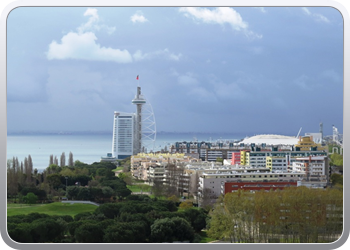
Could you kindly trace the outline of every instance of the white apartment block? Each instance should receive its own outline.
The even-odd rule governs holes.
[[[304,176],[304,173],[296,172],[281,172],[283,171],[270,172],[268,168],[239,167],[234,170],[222,169],[209,172],[207,171],[203,172],[199,179],[199,196],[201,197],[204,189],[210,190],[210,194],[217,199],[221,193],[221,188],[222,182],[231,181],[249,181],[253,182],[260,181],[260,182],[267,181],[293,181],[293,182],[301,180]]]
[[[191,164],[195,164],[201,160],[190,157],[183,154],[177,153],[173,154],[167,153],[158,153],[156,154],[152,153],[148,154],[144,153],[140,153],[131,157],[131,173],[135,178],[147,181],[151,178],[150,183],[154,178],[158,178],[165,173],[164,167],[168,164],[182,165]]]
[[[296,172],[305,173],[309,172],[309,175],[319,175],[317,176],[325,175],[327,174],[326,163],[326,158],[328,157],[319,156],[315,157],[311,156],[307,157],[296,158],[292,165],[292,171]]]
[[[287,157],[266,157],[266,167],[270,168],[271,171],[279,171],[288,172],[288,169],[289,157],[285,156]]]

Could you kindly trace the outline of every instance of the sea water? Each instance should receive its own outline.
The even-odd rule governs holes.
[[[74,161],[78,160],[85,163],[90,164],[94,162],[99,162],[102,156],[105,156],[112,151],[112,134],[106,133],[104,134],[19,134],[7,135],[7,159],[13,159],[13,157],[17,157],[20,162],[24,162],[25,157],[31,156],[33,163],[33,168],[36,168],[40,171],[44,170],[49,165],[50,155],[56,156],[60,163],[60,157],[63,152],[65,153],[66,163],[68,163],[69,153],[72,152]],[[197,133],[158,133],[153,144],[148,146],[148,153],[151,149],[154,152],[159,151],[165,147],[169,148],[174,143],[178,141],[182,142],[183,141],[206,141],[227,140],[225,139],[235,140],[240,139],[239,135],[235,134]]]

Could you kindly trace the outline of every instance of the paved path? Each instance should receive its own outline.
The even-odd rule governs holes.
[[[68,200],[64,201],[60,201],[63,203],[68,203],[73,204],[77,203],[88,204],[99,206],[101,205],[99,204],[94,202],[88,201],[83,201],[71,200]]]
[[[144,192],[132,192],[132,194],[142,194],[149,195],[152,193],[148,192],[142,191]]]

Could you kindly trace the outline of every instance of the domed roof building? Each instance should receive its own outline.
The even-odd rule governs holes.
[[[298,144],[299,140],[299,138],[291,136],[278,135],[272,134],[263,134],[261,135],[257,135],[243,139],[240,143],[249,144],[262,145],[260,144],[271,145],[293,145]]]

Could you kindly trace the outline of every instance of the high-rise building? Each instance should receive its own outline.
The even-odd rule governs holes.
[[[112,143],[112,153],[108,153],[106,157],[101,157],[101,161],[114,161],[117,159],[124,159],[130,156],[143,152],[145,147],[149,146],[150,141],[154,142],[156,133],[155,128],[155,122],[152,108],[149,103],[144,107],[146,101],[141,93],[141,88],[137,86],[137,92],[135,97],[131,102],[136,105],[136,113],[114,112],[113,134]]]
[[[112,157],[115,157],[117,159],[123,159],[133,155],[134,149],[134,141],[135,119],[135,113],[130,113],[114,112],[113,138],[112,141]]]

